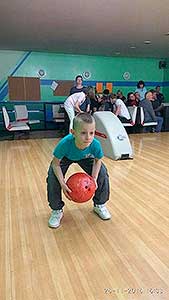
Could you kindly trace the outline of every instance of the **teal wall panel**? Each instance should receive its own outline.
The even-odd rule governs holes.
[[[164,69],[164,85],[163,90],[165,97],[166,102],[169,102],[169,59],[166,59],[167,67],[168,68]]]
[[[131,75],[130,80],[135,81],[142,79],[146,81],[163,81],[163,70],[158,68],[159,59],[131,58],[124,58],[95,56],[79,55],[74,55],[60,54],[50,53],[32,52],[25,63],[20,67],[15,74],[15,76],[31,76],[36,77],[39,69],[44,69],[46,73],[45,79],[49,79],[53,80],[55,79],[70,80],[74,79],[77,74],[81,74],[85,71],[91,71],[91,76],[90,80],[111,81],[123,81],[123,74],[125,71],[129,71]]]
[[[4,51],[0,50],[0,85],[1,87],[2,82],[7,79],[7,75],[8,77],[10,73],[11,74],[14,69],[16,65],[20,60],[24,54],[26,52],[20,51]]]
[[[90,80],[94,82],[101,81],[114,83],[114,93],[119,89],[121,89],[125,95],[130,91],[135,90],[137,81],[144,80],[148,88],[151,88],[158,84],[162,85],[163,82],[168,76],[163,69],[159,69],[159,59],[147,58],[108,57],[81,55],[73,55],[42,52],[31,52],[15,72],[13,76],[20,76],[37,77],[38,70],[42,69],[45,70],[46,75],[41,79],[41,83],[45,80],[46,84],[41,84],[41,101],[55,101],[57,102],[64,101],[65,97],[59,97],[53,96],[53,92],[50,87],[52,80],[73,80],[77,74],[81,74],[88,70],[91,74]],[[2,66],[0,79],[7,80],[7,78],[16,67],[22,58],[28,52],[12,51],[0,51],[0,63]],[[8,90],[1,90],[2,83],[0,89],[0,100],[8,100]],[[126,71],[130,73],[130,80],[124,80],[123,75]],[[164,92],[168,93],[168,88],[164,88]],[[7,60],[8,64],[6,65]]]

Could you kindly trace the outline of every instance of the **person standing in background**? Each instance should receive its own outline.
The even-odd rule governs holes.
[[[140,80],[137,84],[137,88],[136,88],[135,92],[138,92],[140,96],[140,100],[141,102],[144,98],[145,100],[145,95],[147,91],[147,89],[146,89],[144,81]]]
[[[86,88],[83,86],[83,79],[81,75],[77,75],[75,79],[75,86],[73,86],[70,90],[70,94],[68,95],[71,95],[78,92],[78,93],[80,92],[84,92],[82,91]]]
[[[82,92],[86,89],[83,85],[83,79],[82,75],[77,75],[75,79],[75,85],[70,89],[69,96],[73,95],[73,94]],[[68,114],[66,110],[67,109],[64,109],[64,113],[65,127],[65,135],[67,135],[69,133],[70,119]],[[86,99],[85,98],[85,103],[82,103],[82,107],[80,107],[81,112],[82,111],[86,111],[90,110],[90,102]]]

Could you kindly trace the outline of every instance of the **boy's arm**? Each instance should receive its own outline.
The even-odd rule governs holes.
[[[66,184],[62,171],[60,165],[60,160],[58,158],[54,157],[52,161],[52,166],[54,173],[57,178],[66,197],[71,200],[71,198],[68,193],[72,192],[71,191]]]

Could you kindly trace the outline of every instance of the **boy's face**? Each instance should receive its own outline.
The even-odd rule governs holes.
[[[89,146],[92,142],[94,138],[95,132],[95,122],[91,123],[91,124],[82,122],[84,123],[79,124],[79,126],[75,129],[77,130],[72,130],[73,135],[74,134],[76,146],[80,149],[83,149]]]

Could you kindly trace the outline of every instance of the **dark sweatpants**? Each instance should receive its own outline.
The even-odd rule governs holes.
[[[61,186],[57,178],[54,173],[52,166],[50,165],[48,172],[47,183],[47,190],[49,206],[54,210],[62,209],[63,205],[64,207],[64,203],[62,200]],[[109,177],[105,165],[102,163],[100,171],[98,176],[97,183],[98,187],[93,198],[94,204],[104,204],[109,198]],[[93,161],[95,161],[91,158],[84,159],[77,161],[71,161],[65,157],[61,160],[60,164],[63,174],[64,175],[65,175],[69,167],[72,163],[78,163],[78,164],[84,171],[90,175],[91,175],[92,171]]]

